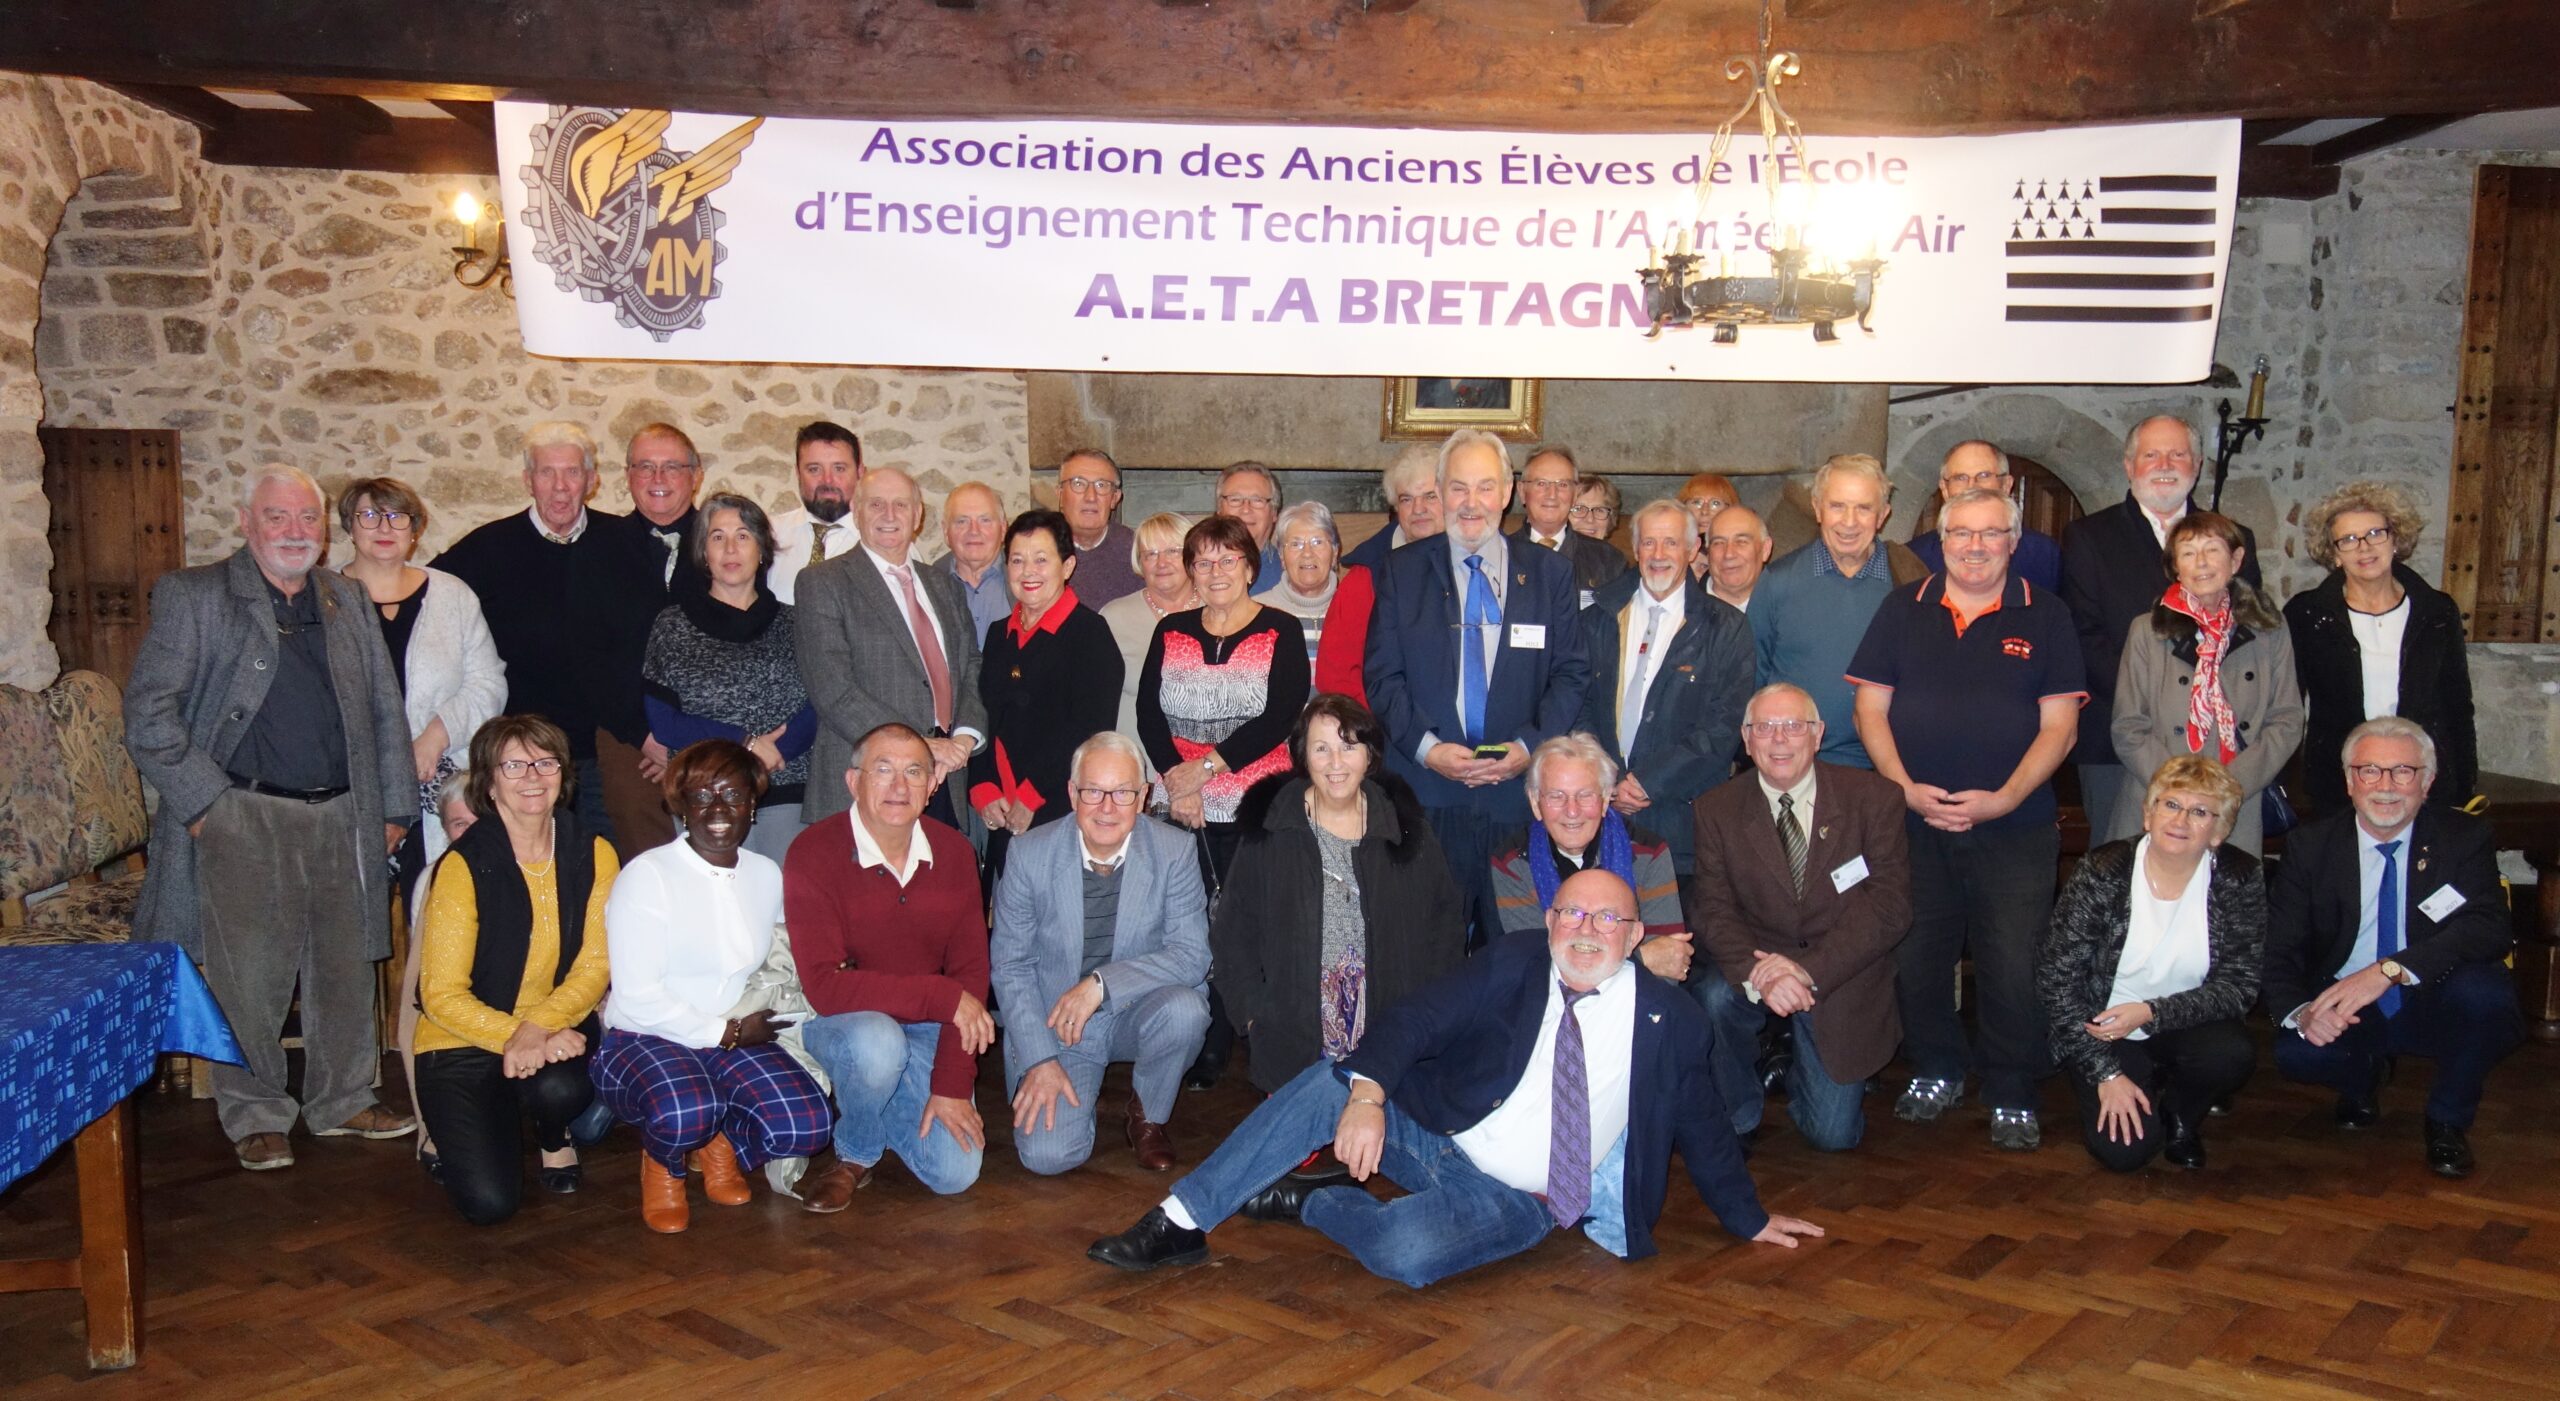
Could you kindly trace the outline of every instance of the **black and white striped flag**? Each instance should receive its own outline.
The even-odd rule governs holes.
[[[2013,218],[2006,245],[2007,322],[2114,323],[2182,323],[2211,321],[2223,251],[2216,238],[2220,177],[2207,174],[2138,174],[2017,179],[2011,200]]]

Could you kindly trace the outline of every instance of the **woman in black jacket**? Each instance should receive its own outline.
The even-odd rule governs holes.
[[[1379,763],[1384,738],[1371,712],[1349,697],[1328,693],[1315,696],[1298,719],[1288,743],[1295,771],[1265,780],[1244,797],[1238,816],[1244,834],[1211,929],[1213,975],[1229,1013],[1251,1039],[1251,1080],[1265,1092],[1275,1091],[1319,1058],[1338,1059],[1352,1049],[1379,1013],[1462,961],[1464,949],[1458,890],[1416,796]]]
[[[2404,564],[2418,544],[2424,523],[2404,493],[2381,483],[2359,482],[2335,490],[2310,511],[2304,527],[2309,554],[2331,571],[2321,583],[2289,600],[2284,609],[2309,716],[2303,750],[2306,793],[2321,811],[2341,811],[2346,803],[2342,750],[2347,734],[2365,719],[2392,713],[2423,726],[2436,744],[2441,769],[2429,800],[2458,806],[2474,793],[2478,771],[2472,692],[2459,608]]]
[[[1070,813],[1067,791],[1071,755],[1087,738],[1116,727],[1123,662],[1108,623],[1079,601],[1070,583],[1077,564],[1068,521],[1057,511],[1031,510],[1013,520],[1004,538],[1006,578],[1015,607],[987,633],[978,680],[987,718],[987,741],[969,760],[970,801],[988,831],[983,877],[991,888],[1000,875],[1010,838]]]
[[[2060,894],[2037,964],[2038,992],[2048,1015],[2054,1057],[2068,1071],[2080,1103],[2084,1141],[2091,1155],[2112,1171],[2133,1172],[2158,1155],[2190,1170],[2205,1166],[2200,1127],[2209,1106],[2246,1082],[2256,1053],[2241,1020],[2258,995],[2268,910],[2258,861],[2224,842],[2244,797],[2241,785],[2211,756],[2190,754],[2168,759],[2152,776],[2143,810],[2145,837],[2102,845],[2081,861]]]

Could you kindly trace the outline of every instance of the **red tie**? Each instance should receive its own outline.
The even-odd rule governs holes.
[[[953,716],[952,682],[934,623],[919,601],[911,564],[894,569],[902,589],[909,622],[914,635],[933,698],[937,726],[947,733],[951,727]]]

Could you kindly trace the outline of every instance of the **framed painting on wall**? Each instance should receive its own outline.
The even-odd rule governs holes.
[[[1382,437],[1389,440],[1439,437],[1460,428],[1480,428],[1514,441],[1536,441],[1540,434],[1539,381],[1531,379],[1399,377],[1385,380]]]

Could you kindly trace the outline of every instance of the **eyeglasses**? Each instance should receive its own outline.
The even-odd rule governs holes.
[[[2009,474],[1993,469],[1970,473],[1954,473],[1942,474],[1941,481],[1942,493],[1953,494],[1972,489],[1998,489]]]
[[[1276,504],[1274,497],[1268,495],[1229,493],[1218,496],[1219,505],[1231,512],[1242,509],[1269,509]]]
[[[1572,805],[1588,805],[1598,802],[1601,796],[1599,792],[1593,789],[1571,790],[1544,790],[1540,795],[1544,804],[1552,806]]]
[[[2345,771],[2358,781],[2369,786],[2378,785],[2387,776],[2395,786],[2408,784],[2426,770],[2418,766],[2404,764],[2396,765],[2367,764],[2348,764]]]
[[[1970,529],[1946,529],[1941,531],[1942,541],[1946,545],[1962,548],[1978,542],[1987,545],[1995,545],[2006,539],[2014,532],[2004,527],[1978,530]]]
[[[508,779],[521,779],[528,771],[546,777],[557,775],[562,769],[562,761],[551,756],[535,760],[508,759],[499,761],[498,768],[501,774]]]
[[[2218,811],[2210,806],[2183,804],[2173,797],[2164,796],[2155,802],[2154,806],[2163,816],[2172,820],[2191,819],[2210,825],[2218,820]]]
[[[2333,537],[2332,543],[2335,549],[2342,552],[2357,549],[2365,545],[2388,546],[2394,536],[2390,526],[2382,525],[2360,532]]]
[[[1233,555],[1214,557],[1205,555],[1196,558],[1192,563],[1191,568],[1196,571],[1213,572],[1231,572],[1241,569],[1245,562],[1241,556]]]
[[[1745,723],[1742,728],[1747,732],[1763,738],[1790,738],[1810,732],[1818,727],[1820,722],[1789,718],[1785,719],[1751,722]]]
[[[1066,493],[1078,495],[1102,495],[1115,494],[1120,491],[1120,483],[1115,479],[1105,479],[1079,476],[1062,479],[1061,486]]]
[[[1163,560],[1178,560],[1182,553],[1182,547],[1178,544],[1152,549],[1140,549],[1139,557],[1143,565]]]
[[[1633,922],[1633,917],[1605,910],[1593,911],[1571,906],[1557,906],[1551,911],[1561,926],[1570,929],[1589,927],[1606,937],[1616,934],[1622,926]]]
[[[628,471],[633,475],[662,477],[686,474],[696,470],[696,464],[681,460],[661,461],[633,461],[628,464]]]
[[[1295,538],[1283,542],[1282,547],[1285,551],[1306,554],[1315,554],[1319,549],[1331,547],[1331,541],[1319,535]]]
[[[1093,806],[1107,805],[1122,808],[1134,807],[1139,799],[1139,790],[1132,788],[1120,788],[1108,789],[1093,787],[1078,787],[1075,791],[1078,801]]]
[[[387,526],[396,530],[409,529],[414,523],[414,516],[406,511],[365,508],[355,512],[354,518],[358,525],[366,529]]]
[[[1569,508],[1568,513],[1569,518],[1581,520],[1606,520],[1614,514],[1611,509],[1605,505],[1576,505]]]

